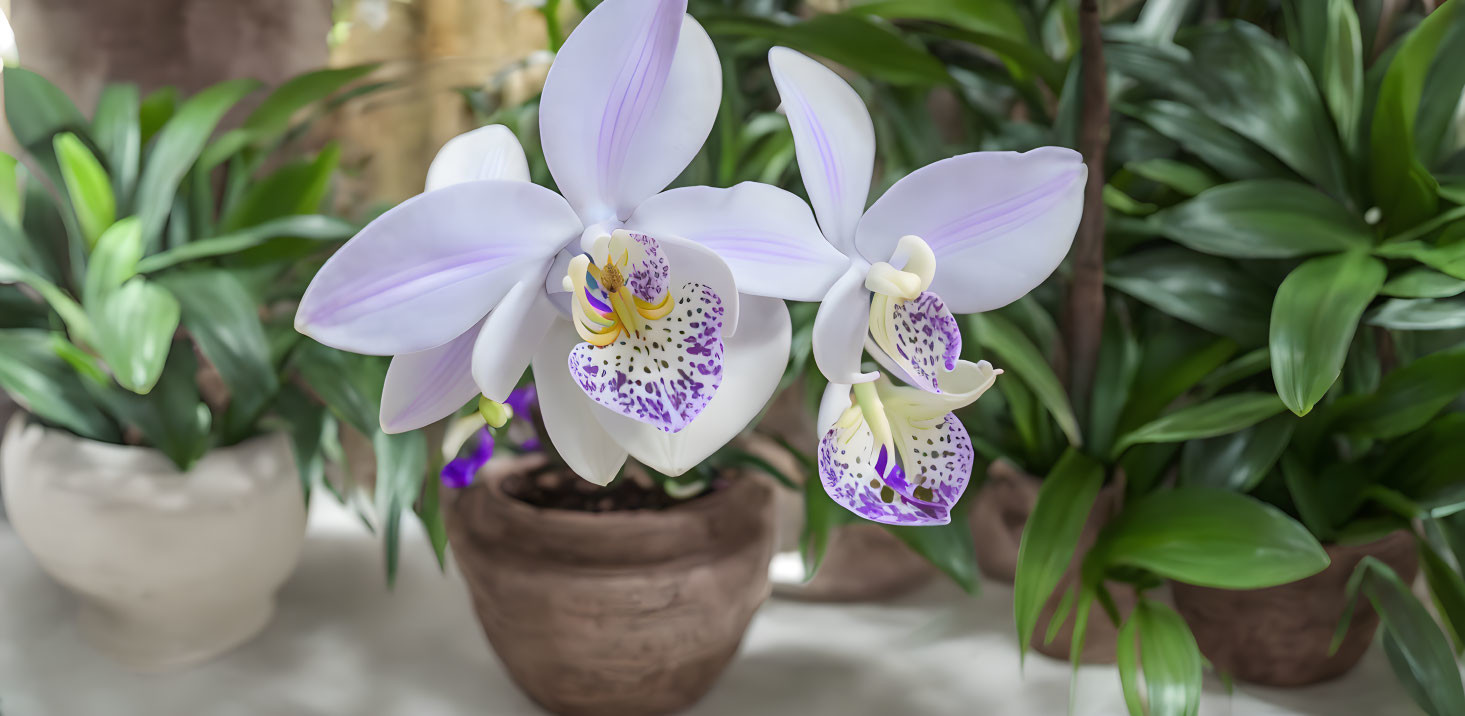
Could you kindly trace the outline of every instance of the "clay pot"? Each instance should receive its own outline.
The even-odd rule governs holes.
[[[263,629],[273,615],[276,592],[299,562],[305,534],[306,508],[288,437],[278,432],[208,452],[186,475],[155,449],[100,443],[26,421],[26,416],[15,416],[0,451],[4,467],[3,489],[15,530],[45,572],[79,596],[81,633],[99,649],[131,669],[153,673],[198,663],[242,643]]]
[[[1406,584],[1413,583],[1418,571],[1418,557],[1413,535],[1401,530],[1377,541],[1360,545],[1325,545],[1332,564],[1319,574],[1292,583],[1258,590],[1226,590],[1175,583],[1171,584],[1175,605],[1190,626],[1204,655],[1221,671],[1242,681],[1272,686],[1303,686],[1334,678],[1350,670],[1360,659],[1374,638],[1380,618],[1365,598],[1358,601],[1347,633],[1339,650],[1330,657],[1327,652],[1347,603],[1345,585],[1364,556],[1373,556],[1394,569]]]
[[[460,494],[448,512],[448,528],[454,556],[467,581],[483,631],[513,679],[535,702],[562,716],[651,716],[679,711],[698,701],[711,687],[737,651],[753,613],[769,594],[768,569],[774,538],[771,490],[760,482],[735,475],[726,488],[667,510],[594,513],[536,508],[505,493],[503,478],[492,477]]]
[[[969,517],[979,569],[988,579],[1010,584],[1014,581],[1021,537],[1041,487],[1041,480],[1024,472],[1004,459],[990,464],[987,478],[974,498]],[[1041,653],[1059,659],[1069,660],[1075,619],[1071,612],[1051,643],[1044,643],[1048,625],[1065,591],[1079,583],[1082,558],[1094,544],[1100,531],[1122,508],[1124,492],[1123,474],[1102,488],[1081,533],[1073,559],[1058,586],[1042,610],[1031,646]],[[1090,610],[1081,663],[1114,663],[1117,629],[1096,601]],[[1123,616],[1132,610],[1136,602],[1131,589],[1119,584],[1110,584],[1110,593]]]

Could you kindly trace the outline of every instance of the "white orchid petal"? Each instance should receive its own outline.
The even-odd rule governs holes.
[[[386,433],[400,433],[419,429],[451,415],[475,397],[479,392],[471,371],[473,347],[483,323],[479,323],[444,345],[424,351],[396,356],[392,359],[386,375],[380,409],[380,425]]]
[[[523,273],[546,262],[562,245],[581,231],[578,219],[562,198],[547,189],[523,182],[485,181],[459,184],[410,199],[372,222],[325,263],[306,291],[294,321],[298,330],[334,348],[363,354],[394,355],[423,351],[451,341],[485,316]]]
[[[567,320],[554,320],[534,356],[532,362],[539,405],[549,439],[560,456],[577,475],[595,484],[606,485],[617,476],[628,454],[597,421],[595,413],[603,409],[588,398],[570,376],[568,368],[568,357],[572,348],[580,342],[579,336]]]
[[[1034,289],[1058,267],[1070,247],[1080,218],[1087,171],[1078,153],[1060,147],[1045,147],[1027,152],[979,152],[946,159],[923,168],[898,181],[869,210],[859,224],[856,242],[861,254],[872,261],[882,261],[892,255],[903,236],[914,235],[924,240],[935,254],[938,267],[931,287],[957,315],[1000,308]]]
[[[526,279],[519,282],[508,292],[486,319],[472,351],[471,375],[482,394],[495,401],[506,401],[529,365],[533,355],[558,314],[543,292],[542,271],[531,271]]]
[[[460,183],[485,180],[530,181],[529,166],[523,149],[514,133],[503,125],[488,125],[451,138],[438,152],[428,169],[425,191],[432,191]]]
[[[610,434],[640,462],[667,475],[680,475],[699,464],[741,432],[764,408],[775,392],[788,359],[791,337],[791,322],[786,308],[780,300],[761,297],[743,297],[748,310],[738,335],[726,341],[722,384],[705,409],[689,426],[677,433],[671,434],[596,405],[595,414]]]
[[[869,320],[870,338],[879,348],[877,360],[883,358],[897,365],[899,378],[926,391],[941,392],[944,387],[939,383],[942,374],[955,369],[961,352],[962,340],[958,322],[937,294],[927,291],[910,300],[902,300],[878,293],[873,298]]]
[[[894,446],[881,443],[863,418],[859,418],[851,425],[837,425],[824,432],[819,445],[818,460],[821,484],[832,500],[862,518],[883,524],[929,526],[949,523],[951,503],[938,503],[912,499],[898,492],[892,483],[908,486],[906,477],[896,458]],[[954,416],[947,416],[953,420],[937,429],[924,431],[911,437],[941,439],[960,448],[959,438],[966,438],[966,478],[971,477],[971,446],[964,429]]]
[[[558,186],[588,224],[629,215],[636,205],[674,180],[701,148],[713,124],[721,96],[721,70],[714,47],[704,30],[685,14],[687,0],[605,0],[587,16],[565,42],[549,72],[541,100],[540,121],[544,154]]]
[[[674,283],[698,283],[711,289],[721,301],[724,308],[722,334],[724,338],[731,338],[738,328],[740,317],[740,303],[739,288],[729,265],[715,252],[709,248],[678,236],[653,235],[666,255],[670,265],[671,279]]]
[[[822,435],[828,432],[844,413],[852,405],[851,390],[852,386],[848,384],[836,383],[828,383],[822,396],[816,422],[817,434]]]
[[[876,387],[887,411],[895,421],[896,417],[912,422],[929,421],[973,403],[995,384],[996,377],[1003,372],[995,369],[990,363],[984,360],[979,362],[958,361],[955,369],[942,373],[939,379],[943,393],[934,393],[923,390],[893,385],[887,381],[878,382]]]
[[[831,70],[815,60],[787,48],[775,47],[768,54],[773,76],[793,132],[801,177],[824,234],[834,246],[853,256],[856,227],[868,201],[874,165],[875,141],[873,124],[863,101],[847,83]]]
[[[878,373],[861,373],[863,348],[868,330],[871,294],[864,284],[864,278],[869,266],[857,260],[834,285],[819,306],[812,333],[812,351],[817,367],[832,383],[855,384],[876,380]]]
[[[0,71],[3,71],[3,65],[18,65],[20,61],[13,30],[4,12],[0,10]]]
[[[807,204],[791,193],[765,184],[747,182],[728,189],[705,187],[684,187],[663,192],[642,203],[626,223],[630,229],[650,234],[683,237],[715,251],[729,265],[741,293],[802,301],[819,301],[850,261],[826,242]]]

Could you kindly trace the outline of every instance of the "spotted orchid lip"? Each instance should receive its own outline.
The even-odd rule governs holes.
[[[694,281],[673,282],[671,265],[657,240],[649,235],[620,230],[595,244],[597,260],[583,254],[572,261],[566,281],[578,299],[573,305],[575,328],[584,342],[572,349],[569,359],[571,377],[592,400],[615,412],[674,434],[685,428],[706,408],[722,381],[724,305],[721,296],[709,286]]]
[[[866,277],[866,286],[872,293],[869,315],[869,336],[875,347],[896,367],[901,378],[911,385],[933,393],[941,393],[940,376],[955,369],[961,353],[962,341],[959,325],[941,297],[928,290],[935,275],[935,256],[930,247],[919,237],[908,235],[901,239],[890,261],[872,265]]]
[[[951,507],[955,505],[969,482],[975,455],[969,435],[952,411],[977,400],[994,382],[999,372],[989,364],[961,362],[944,377],[952,391],[938,395],[915,388],[896,386],[887,379],[853,386],[833,384],[826,393],[825,402],[840,412],[825,430],[820,443],[818,461],[821,483],[833,500],[865,519],[893,525],[928,525],[949,523]]]

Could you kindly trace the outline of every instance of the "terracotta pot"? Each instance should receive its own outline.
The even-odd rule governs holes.
[[[1189,624],[1203,653],[1219,670],[1243,681],[1273,686],[1304,686],[1337,677],[1354,667],[1373,640],[1380,618],[1364,598],[1359,601],[1340,649],[1330,657],[1327,652],[1346,605],[1345,587],[1357,564],[1366,556],[1373,556],[1391,567],[1409,585],[1418,573],[1418,557],[1413,535],[1401,530],[1375,542],[1359,545],[1325,545],[1332,564],[1319,574],[1289,584],[1257,590],[1226,590],[1175,583],[1171,586],[1176,607]]]
[[[25,416],[15,417],[0,449],[4,470],[3,488],[15,531],[47,573],[79,596],[81,633],[104,653],[134,670],[156,672],[198,663],[240,644],[262,630],[273,614],[276,592],[298,563],[305,536],[306,509],[288,437],[278,432],[208,452],[186,475],[154,449],[101,443],[27,422]]]
[[[696,702],[708,691],[734,655],[753,614],[769,593],[768,566],[773,549],[774,531],[771,489],[755,480],[736,477],[722,490],[667,510],[594,513],[536,508],[506,494],[500,477],[463,491],[449,509],[448,528],[455,559],[467,581],[483,631],[515,682],[537,703],[563,716],[649,716],[676,712]]]
[[[979,568],[988,579],[1010,584],[1014,581],[1021,537],[1043,482],[1006,461],[1000,460],[990,464],[987,478],[975,496],[969,516]],[[1048,625],[1065,591],[1078,583],[1082,558],[1094,544],[1102,527],[1119,512],[1123,502],[1124,481],[1122,474],[1102,488],[1080,536],[1075,555],[1058,587],[1041,612],[1032,645],[1035,650],[1052,657],[1067,660],[1071,650],[1074,616],[1071,612],[1051,643],[1044,643]],[[1114,663],[1118,630],[1096,602],[1091,608],[1081,663]],[[1131,611],[1135,603],[1132,591],[1122,585],[1112,584],[1110,592],[1122,615]]]

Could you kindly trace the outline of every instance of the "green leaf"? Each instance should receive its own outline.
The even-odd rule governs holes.
[[[53,144],[64,182],[84,238],[89,249],[95,245],[102,232],[112,225],[116,218],[116,204],[109,177],[99,161],[75,135],[70,133],[60,133],[54,137]]]
[[[1007,60],[1014,76],[1020,79],[1022,74],[1030,72],[1042,78],[1049,87],[1056,91],[1064,85],[1063,68],[1033,45],[1021,16],[1010,0],[859,0],[849,8],[848,13],[877,16],[889,20],[923,20],[942,23],[950,27],[934,29],[933,34],[987,48]]]
[[[1429,331],[1465,328],[1465,296],[1446,299],[1395,299],[1387,301],[1370,313],[1367,319],[1367,324],[1400,331]]]
[[[734,15],[708,15],[701,18],[703,26],[710,35],[744,40],[756,38],[766,45],[783,45],[805,53],[825,57],[869,78],[903,86],[944,86],[952,83],[951,77],[940,61],[919,47],[909,43],[886,25],[856,15],[842,14],[819,14],[802,22],[787,24],[754,16]]]
[[[1387,243],[1375,249],[1375,254],[1381,257],[1396,259],[1411,259],[1457,279],[1465,279],[1465,242],[1436,246],[1420,241],[1404,241],[1395,243]]]
[[[1014,585],[1014,611],[1020,649],[1024,655],[1036,629],[1040,613],[1074,558],[1080,535],[1104,480],[1102,465],[1070,448],[1055,466],[1044,481],[1021,538]],[[1087,613],[1088,604],[1079,605],[1080,618]]]
[[[1319,86],[1345,147],[1353,145],[1361,118],[1364,91],[1362,41],[1358,17],[1351,0],[1327,0],[1327,17],[1326,55],[1321,67]]]
[[[21,226],[22,218],[23,200],[20,184],[19,162],[9,154],[0,151],[0,220],[16,227]]]
[[[1178,247],[1165,246],[1110,260],[1104,280],[1111,286],[1173,317],[1248,346],[1266,342],[1268,307],[1265,296],[1268,289],[1251,275],[1226,260],[1192,252]]]
[[[1106,455],[1120,429],[1123,411],[1131,396],[1144,355],[1124,303],[1118,300],[1109,302],[1104,321],[1092,393],[1089,397],[1087,429],[1087,452],[1093,455]]]
[[[1370,395],[1351,396],[1338,403],[1334,427],[1355,437],[1383,439],[1395,438],[1423,427],[1465,391],[1465,349],[1456,349],[1424,356],[1411,362],[1386,376],[1376,391]]]
[[[965,511],[952,513],[950,524],[935,526],[885,526],[886,530],[898,538],[913,550],[939,569],[970,595],[978,592],[977,564],[971,530]],[[818,483],[817,478],[808,481]]]
[[[136,214],[141,218],[144,244],[151,249],[156,247],[182,178],[199,156],[214,129],[225,113],[240,100],[259,86],[256,80],[240,79],[220,83],[202,91],[182,104],[157,134],[142,172],[136,203]]]
[[[174,115],[177,109],[179,100],[179,92],[176,87],[168,86],[159,89],[143,97],[139,105],[139,125],[140,141],[142,145],[147,145],[157,133]]]
[[[1282,412],[1285,407],[1276,395],[1262,393],[1235,393],[1221,396],[1186,407],[1152,421],[1122,436],[1115,445],[1112,455],[1116,458],[1135,444],[1179,442],[1225,435],[1247,428]]]
[[[1295,177],[1294,173],[1274,157],[1250,141],[1218,123],[1208,115],[1188,105],[1168,100],[1152,100],[1136,104],[1119,103],[1116,109],[1139,120],[1173,141],[1230,180],[1251,180]]]
[[[378,428],[371,433],[377,467],[375,493],[375,501],[379,520],[384,526],[384,552],[388,586],[394,584],[398,563],[400,540],[399,528],[402,512],[412,509],[418,498],[426,474],[427,462],[426,436],[420,431],[398,434],[386,434]]]
[[[232,419],[249,423],[280,388],[256,300],[235,275],[223,270],[175,272],[162,277],[157,281],[176,298],[181,308],[182,323],[207,359],[217,370],[230,391],[231,401],[229,414]],[[229,430],[238,430],[242,425],[228,425]]]
[[[1161,233],[1169,239],[1200,252],[1234,258],[1289,258],[1372,247],[1372,235],[1368,226],[1344,207],[1320,192],[1301,183],[1279,180],[1253,180],[1226,184],[1206,191],[1192,199],[1156,214],[1153,220]]]
[[[1335,198],[1347,196],[1344,155],[1331,121],[1305,64],[1282,42],[1254,25],[1239,22],[1204,24],[1185,37],[1183,43],[1194,55],[1185,76],[1172,78],[1172,83],[1185,77],[1191,77],[1189,98],[1207,115],[1270,152]]]
[[[319,398],[341,419],[368,437],[380,430],[379,417],[382,386],[386,371],[386,362],[376,357],[358,356],[333,349],[311,340],[301,341],[290,363]]]
[[[1254,589],[1292,582],[1322,571],[1330,562],[1326,552],[1306,528],[1276,508],[1244,495],[1212,488],[1184,487],[1148,494],[1126,505],[1120,514],[1104,527],[1088,559],[1105,570],[1118,566],[1147,569],[1163,577],[1190,584],[1227,589]]]
[[[82,293],[83,305],[89,308],[97,307],[114,291],[137,274],[137,266],[143,251],[140,225],[136,218],[130,217],[112,225],[98,239],[87,266]]]
[[[1349,582],[1347,591],[1350,603],[1360,593],[1368,599],[1380,617],[1393,670],[1420,707],[1433,716],[1443,716],[1465,713],[1465,689],[1448,640],[1426,610],[1393,570],[1370,555],[1360,562]],[[1334,640],[1335,648],[1348,628],[1350,615],[1345,614]]]
[[[248,188],[241,199],[221,222],[220,231],[226,234],[291,215],[311,214],[320,210],[340,156],[339,146],[331,143],[313,159],[290,163]]]
[[[1457,278],[1428,268],[1421,267],[1412,269],[1387,281],[1381,290],[1382,295],[1404,298],[1449,298],[1465,292],[1465,279]]]
[[[1465,647],[1465,579],[1428,540],[1418,540],[1421,566],[1440,616],[1455,645],[1455,654],[1460,654]]]
[[[1407,36],[1389,64],[1380,89],[1372,121],[1370,175],[1375,201],[1382,210],[1385,223],[1395,231],[1416,225],[1435,213],[1438,203],[1437,190],[1438,184],[1419,157],[1415,139],[1415,124],[1428,70],[1446,33],[1459,14],[1461,3],[1447,3],[1427,17]]]
[[[1304,415],[1324,396],[1338,378],[1362,313],[1382,286],[1387,271],[1380,261],[1362,253],[1348,253],[1308,260],[1292,271],[1278,289],[1273,307],[1270,335],[1270,345],[1272,372],[1278,395],[1295,414]]]
[[[91,341],[92,331],[91,322],[82,306],[63,290],[38,274],[0,254],[0,284],[20,283],[27,286],[38,294],[62,320],[74,340],[84,343]]]
[[[806,579],[812,579],[816,574],[826,554],[829,540],[833,531],[840,526],[855,521],[854,515],[833,501],[826,492],[818,476],[816,465],[809,470],[803,486],[804,506],[804,525],[800,534],[799,547],[804,566]]]
[[[1243,493],[1248,492],[1264,479],[1277,462],[1288,445],[1297,419],[1285,414],[1275,416],[1249,428],[1227,435],[1186,442],[1183,448],[1179,479],[1183,485],[1220,488]]]
[[[1141,177],[1166,186],[1185,196],[1195,196],[1217,185],[1216,178],[1204,169],[1187,163],[1165,158],[1155,158],[1125,163],[1125,169]]]
[[[128,207],[137,181],[141,154],[141,135],[139,121],[139,93],[136,84],[110,84],[103,88],[91,125],[92,134],[112,178],[114,195],[120,207]]]
[[[378,64],[367,64],[349,67],[324,69],[299,75],[288,80],[267,96],[243,123],[242,128],[248,131],[259,141],[269,141],[281,135],[288,129],[295,114],[310,105],[325,99],[347,85],[378,69]]]
[[[1172,609],[1152,600],[1142,599],[1119,631],[1117,645],[1123,690],[1130,713],[1139,716],[1145,713],[1184,716],[1193,716],[1198,713],[1202,682],[1204,661],[1195,638],[1186,622]],[[1146,699],[1140,703],[1138,683],[1134,669],[1136,663],[1141,667],[1146,687]]]
[[[164,368],[173,336],[179,324],[180,307],[176,299],[161,287],[139,277],[131,280],[105,297],[99,306],[88,306],[88,314],[92,320],[96,348],[111,369],[118,383],[129,390],[143,395],[152,390]]]
[[[0,330],[0,354],[6,357],[0,361],[0,387],[27,411],[48,422],[58,425],[83,437],[114,443],[120,436],[115,426],[91,399],[74,371],[56,353],[55,342],[61,339],[48,331],[28,329]]]
[[[7,67],[4,73],[4,90],[6,119],[18,143],[32,153],[49,147],[54,134],[68,131],[85,135],[89,123],[60,89],[35,73],[19,67]]]
[[[120,389],[113,385],[86,383],[87,387],[119,421],[137,428],[149,444],[164,453],[182,471],[188,471],[210,447],[210,429],[212,416],[207,406],[200,400],[195,380],[197,365],[193,351],[181,344],[171,350],[163,349],[168,359],[154,389],[146,396]]]
[[[319,215],[286,216],[225,235],[200,240],[144,258],[139,265],[139,273],[152,273],[188,261],[232,255],[259,246],[272,239],[286,237],[315,241],[341,241],[351,237],[358,230],[355,225],[337,218]]]
[[[1071,445],[1082,445],[1082,438],[1076,416],[1060,381],[1037,347],[1013,324],[995,313],[972,314],[968,320],[977,340],[985,349],[990,350],[999,367],[1010,372],[1027,386],[1058,423]]]

